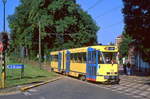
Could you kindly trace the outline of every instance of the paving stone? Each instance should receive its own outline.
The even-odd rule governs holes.
[[[130,93],[137,94],[141,93],[141,91],[140,90],[136,90]]]
[[[136,90],[131,88],[126,88],[128,89],[122,90],[127,93],[131,93],[131,95],[133,91],[137,91]]]
[[[127,91],[130,92],[136,91],[136,90],[132,88],[128,88]]]
[[[133,97],[143,99],[145,97],[137,95],[133,95]]]
[[[113,86],[110,88],[117,89],[115,88],[120,88],[120,86]]]
[[[118,86],[111,86],[111,90],[116,91],[116,92],[124,94],[129,95],[138,99],[150,99],[150,86],[148,85],[144,85],[145,82],[147,78],[142,78],[134,76],[128,76],[124,75],[119,78],[121,78],[120,85]]]
[[[150,88],[148,88],[147,91],[150,91]]]
[[[148,88],[150,86],[146,85],[142,85],[144,86],[139,87],[139,89],[144,90]]]
[[[150,95],[150,92],[145,91],[145,92],[140,93],[139,95],[143,96],[147,96]]]
[[[122,91],[128,88],[126,87],[121,87],[114,90],[118,91]]]

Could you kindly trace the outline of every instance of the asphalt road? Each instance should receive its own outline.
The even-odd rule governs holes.
[[[106,89],[96,86],[93,84],[89,83],[80,81],[75,79],[65,77],[65,78],[62,79],[45,85],[43,85],[39,87],[31,89],[26,92],[19,93],[15,95],[1,96],[0,95],[0,99],[134,99],[134,98],[129,96],[112,91],[108,90],[110,89]]]

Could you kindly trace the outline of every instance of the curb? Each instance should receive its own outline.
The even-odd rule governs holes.
[[[46,84],[50,82],[53,82],[62,78],[63,77],[59,77],[54,79],[53,79],[40,83],[29,86],[20,88],[20,91],[24,92],[25,91],[30,89],[36,87]]]
[[[0,96],[11,95],[20,93],[20,91],[15,91],[13,92],[2,92],[1,91]]]

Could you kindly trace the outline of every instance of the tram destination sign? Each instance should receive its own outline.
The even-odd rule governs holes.
[[[115,47],[108,47],[108,50],[115,50]]]

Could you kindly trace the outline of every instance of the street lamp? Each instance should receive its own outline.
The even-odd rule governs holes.
[[[3,30],[5,33],[5,7],[7,0],[2,0],[4,7],[4,20],[3,18],[4,24],[3,22],[4,25]]]

